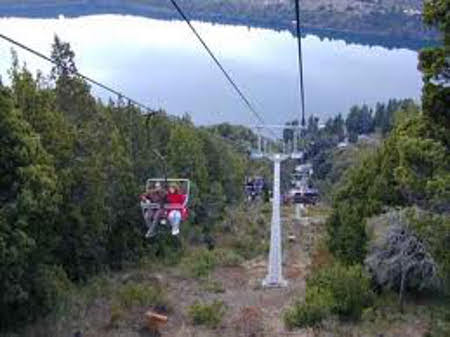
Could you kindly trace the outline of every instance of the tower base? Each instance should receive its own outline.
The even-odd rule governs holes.
[[[288,282],[282,278],[278,280],[274,280],[268,276],[266,278],[262,280],[262,286],[265,288],[283,288],[288,286]]]

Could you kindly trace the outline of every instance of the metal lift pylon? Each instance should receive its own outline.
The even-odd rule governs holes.
[[[259,125],[255,127],[258,131],[258,151],[252,154],[252,159],[259,159],[266,158],[272,161],[274,165],[273,194],[272,203],[271,233],[270,246],[267,271],[268,270],[266,277],[262,281],[262,286],[269,288],[278,288],[287,286],[287,281],[283,278],[282,268],[283,264],[282,243],[281,214],[281,193],[280,189],[281,175],[281,163],[289,158],[297,159],[302,157],[302,153],[297,151],[297,133],[295,132],[298,127],[294,126],[279,125],[275,126],[263,126]],[[294,138],[293,151],[291,154],[283,153],[269,153],[261,151],[262,147],[261,145],[262,139],[260,132],[265,128],[289,128],[294,129],[295,134]],[[285,143],[283,147],[283,151],[287,153]],[[264,139],[265,149],[267,151],[266,139]]]
[[[289,158],[289,155],[283,154],[275,154],[267,156],[274,164],[273,196],[272,205],[271,233],[269,259],[268,260],[268,274],[262,282],[263,287],[279,288],[287,286],[287,281],[283,278],[282,271],[282,235],[281,231],[280,208],[281,204],[280,189],[280,170],[281,162]]]

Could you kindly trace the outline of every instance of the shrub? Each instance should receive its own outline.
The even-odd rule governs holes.
[[[212,279],[209,278],[204,282],[202,287],[204,291],[212,293],[224,293],[225,291],[225,289],[223,283],[219,281]]]
[[[363,271],[361,266],[357,265],[348,267],[340,264],[336,264],[331,267],[320,271],[307,281],[306,297],[304,303],[298,302],[292,307],[287,310],[284,315],[284,322],[288,328],[312,326],[319,324],[324,318],[331,314],[338,315],[341,320],[357,320],[361,317],[363,310],[372,304],[373,296],[370,286],[370,281]]]
[[[285,312],[283,317],[285,325],[290,329],[297,327],[300,328],[318,325],[325,317],[329,315],[333,300],[331,293],[326,289],[322,290],[316,287],[312,287],[307,290],[307,297],[304,303],[300,302],[297,302]]]
[[[189,308],[188,314],[192,320],[193,324],[198,325],[205,325],[211,328],[216,328],[221,322],[226,310],[225,304],[221,301],[216,300],[210,304],[204,304],[198,301],[197,301],[191,306]]]
[[[362,263],[366,254],[366,249],[367,239],[365,229],[365,220],[358,213],[354,206],[346,202],[340,202],[327,221],[328,238],[328,245],[331,251],[338,259],[347,264]]]
[[[438,276],[442,284],[442,289],[447,295],[450,295],[450,250],[448,249],[450,241],[450,216],[448,215],[419,211],[417,209],[409,212],[408,217],[412,229],[425,244],[430,254],[438,266]]]
[[[382,217],[378,217],[376,221],[382,223],[385,218],[387,228],[383,236],[376,241],[371,253],[366,259],[366,265],[369,269],[376,283],[381,287],[399,292],[401,309],[403,309],[403,295],[406,290],[422,290],[427,288],[432,289],[439,285],[437,274],[438,274],[438,266],[429,252],[427,246],[423,241],[411,228],[407,215],[408,211],[392,211]],[[384,225],[378,224],[378,228]]]
[[[229,267],[236,266],[240,265],[243,261],[243,258],[239,254],[234,251],[230,249],[217,249],[213,252],[215,253],[217,263],[222,266]]]
[[[73,286],[63,269],[61,267],[48,265],[39,265],[35,274],[34,275],[33,289],[36,294],[35,297],[37,301],[36,306],[36,312],[47,313],[60,307],[67,298],[72,287]]]
[[[110,319],[109,326],[113,328],[117,328],[119,325],[120,320],[123,318],[124,314],[124,312],[121,306],[116,304],[112,304],[110,308]]]
[[[217,258],[214,251],[210,251],[206,249],[200,249],[193,251],[190,255],[183,259],[182,264],[183,262],[183,267],[189,275],[196,277],[202,277],[206,276],[216,267],[217,263]]]
[[[225,246],[229,246],[238,255],[245,259],[251,259],[262,253],[265,253],[268,246],[267,226],[270,222],[268,215],[264,213],[264,209],[270,210],[266,205],[260,206],[262,207],[257,206],[253,208],[249,208],[245,206],[240,207],[236,209],[230,209],[228,210],[225,218],[227,219],[223,226],[224,226],[223,231],[228,233],[221,240]]]
[[[445,306],[443,307],[439,307],[432,312],[431,318],[429,326],[430,326],[429,330],[424,337],[450,337],[450,309]]]
[[[369,278],[365,273],[360,265],[356,265],[347,267],[340,264],[336,264],[329,268],[325,269],[321,271],[311,279],[310,284],[319,288],[329,289],[332,295],[333,301],[331,308],[331,312],[338,315],[343,320],[356,320],[360,319],[363,309],[370,306],[373,300],[373,295]]]
[[[144,284],[133,283],[129,283],[120,287],[117,291],[117,299],[119,303],[122,308],[130,308],[134,306],[154,306],[163,307],[167,306],[167,300],[165,294],[160,287],[153,286]]]

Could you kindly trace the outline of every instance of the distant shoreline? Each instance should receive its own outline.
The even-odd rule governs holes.
[[[172,10],[149,5],[116,1],[97,3],[84,0],[80,0],[66,5],[59,4],[52,2],[45,2],[31,4],[27,3],[5,3],[0,1],[0,17],[43,18],[56,18],[60,15],[67,17],[78,17],[91,15],[112,14],[134,15],[163,20],[180,20],[179,16]],[[314,34],[320,38],[324,38],[344,40],[345,42],[372,46],[380,46],[388,48],[402,48],[418,50],[424,47],[437,44],[437,39],[419,39],[404,37],[393,37],[387,34],[381,34],[362,32],[356,32],[346,29],[338,29],[305,25],[302,31],[306,34]],[[219,24],[240,25],[257,28],[262,28],[295,33],[292,22],[274,22],[271,18],[265,19],[253,17],[242,18],[225,15],[219,15],[208,13],[200,13],[191,16],[192,20]]]

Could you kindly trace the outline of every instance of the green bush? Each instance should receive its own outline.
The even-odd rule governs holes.
[[[366,221],[358,214],[358,212],[352,204],[345,202],[340,202],[329,218],[326,223],[328,234],[328,246],[333,254],[341,261],[347,264],[362,263],[364,260],[366,254],[367,238],[365,230],[365,225]]]
[[[225,290],[224,285],[222,282],[209,278],[203,282],[202,285],[202,289],[207,292],[214,293],[224,293],[226,289]]]
[[[347,267],[340,264],[336,264],[330,268],[323,269],[309,281],[312,285],[320,289],[329,289],[333,298],[333,302],[331,308],[331,312],[338,315],[343,320],[356,320],[360,319],[364,308],[369,307],[373,301],[373,295],[369,278],[365,273],[360,265],[356,265]]]
[[[424,337],[450,337],[450,309],[447,305],[442,307],[438,307],[431,312],[431,317],[429,325],[430,326],[429,330]]]
[[[442,215],[434,213],[415,210],[411,210],[408,216],[413,230],[417,233],[419,237],[426,245],[431,255],[438,265],[439,277],[442,282],[441,290],[449,296],[450,294],[450,251],[448,248],[450,237],[450,216],[446,215]]]
[[[197,301],[191,306],[189,308],[188,314],[192,320],[193,324],[198,325],[203,325],[207,326],[211,328],[216,328],[221,322],[226,310],[225,304],[221,301],[216,300],[210,304],[204,304],[198,301]]]
[[[57,266],[43,265],[38,265],[36,274],[34,276],[34,282],[33,286],[36,293],[37,304],[41,312],[48,312],[61,305],[63,300],[65,300],[73,286],[63,269]]]
[[[300,302],[297,302],[285,312],[283,317],[285,325],[290,329],[297,327],[298,328],[308,327],[317,325],[330,314],[330,309],[332,305],[333,301],[332,295],[328,289],[324,289],[322,290],[316,287],[312,287],[307,289],[307,297],[304,303]]]
[[[213,250],[209,250],[203,248],[195,250],[189,255],[182,260],[182,265],[186,273],[191,276],[198,277],[207,277],[215,267],[220,266],[230,267],[240,265],[243,261],[242,256],[230,249],[220,248]]]
[[[331,314],[337,315],[342,320],[359,320],[365,308],[370,307],[373,300],[373,294],[370,288],[370,281],[363,271],[361,266],[357,265],[348,267],[340,264],[335,264],[331,268],[323,269],[307,281],[306,297],[304,303],[296,303],[284,313],[284,322],[288,328],[312,326],[319,324],[325,318]]]
[[[213,251],[216,257],[217,263],[222,266],[229,267],[236,266],[240,265],[243,261],[243,260],[242,256],[241,256],[233,250],[229,249],[220,248]]]
[[[116,298],[121,308],[130,308],[134,306],[140,306],[144,307],[153,306],[167,306],[168,304],[164,291],[159,287],[144,284],[132,283],[128,283],[118,288]]]
[[[123,309],[120,305],[116,304],[112,304],[110,308],[110,317],[109,326],[113,328],[118,328],[119,326],[120,321],[122,320],[125,314],[125,313]]]
[[[208,275],[217,265],[218,261],[214,251],[210,251],[206,249],[198,249],[193,251],[190,255],[184,258],[182,262],[183,267],[190,276],[199,277],[203,277]]]
[[[268,245],[267,227],[271,220],[262,211],[266,209],[266,205],[249,208],[243,205],[241,207],[228,209],[225,218],[228,219],[224,222],[222,231],[228,234],[221,238],[225,246],[229,247],[238,255],[246,260],[251,259],[263,253],[265,253]]]

